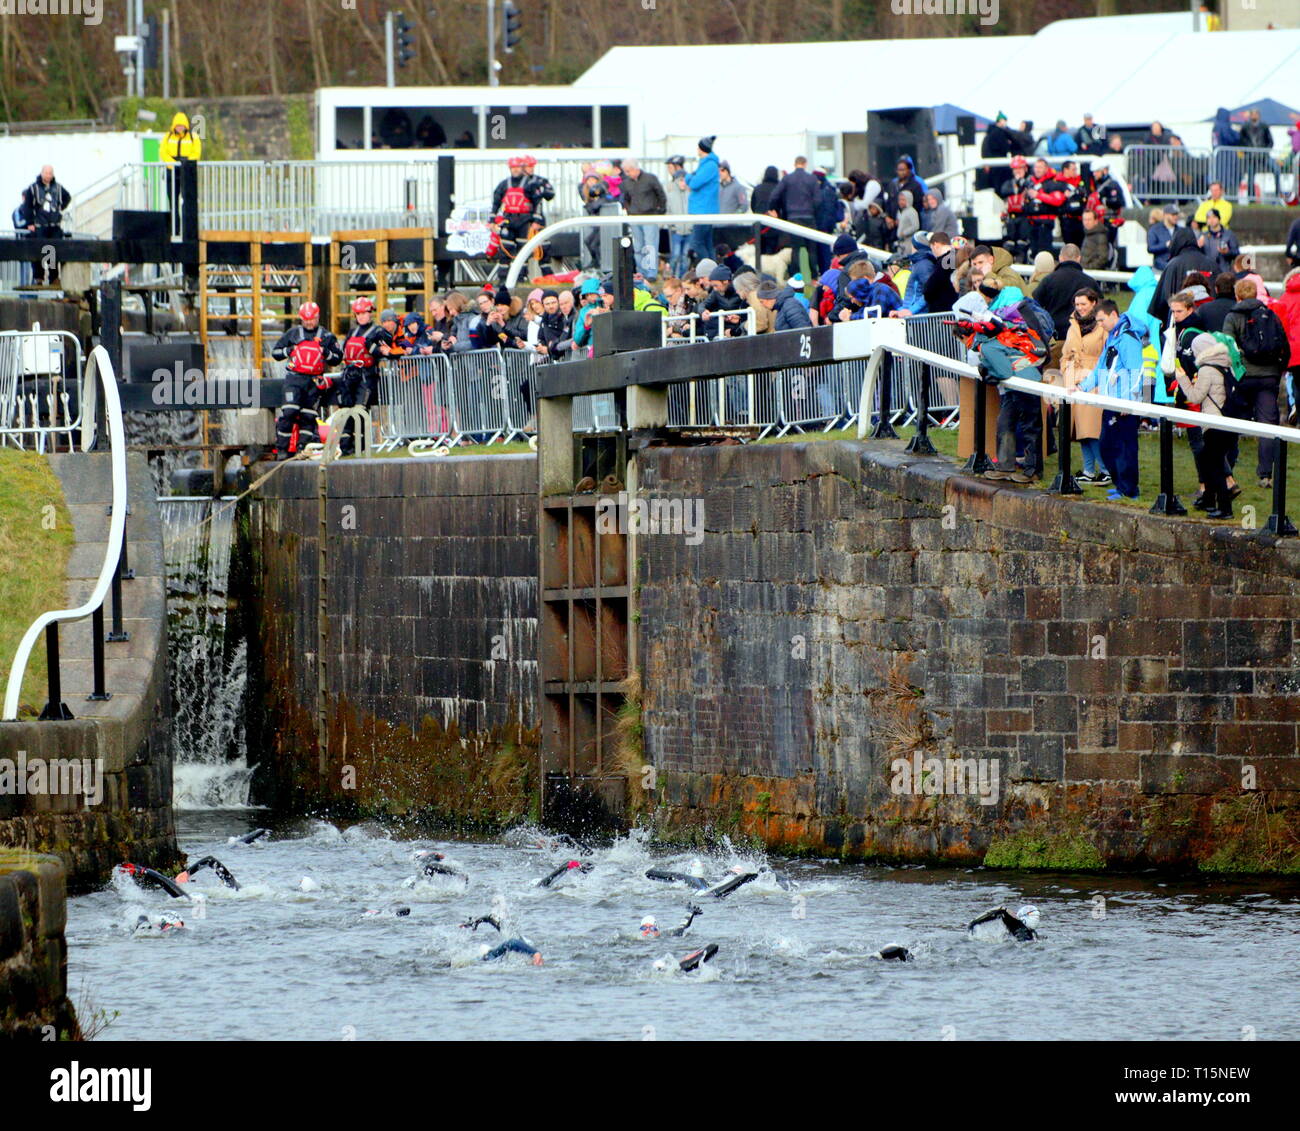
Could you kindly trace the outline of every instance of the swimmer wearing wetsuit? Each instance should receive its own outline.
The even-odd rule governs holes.
[[[640,928],[641,938],[656,939],[660,937],[680,937],[684,935],[696,917],[702,914],[702,908],[688,903],[687,910],[687,918],[678,926],[666,931],[661,931],[654,917],[648,915],[643,918]]]
[[[518,953],[530,958],[531,964],[538,966],[543,964],[542,953],[522,936],[513,936],[491,949],[484,947],[484,951],[480,956],[480,961],[493,961],[511,953]],[[502,921],[494,915],[484,915],[462,922],[459,927],[476,931],[479,925],[486,924],[494,928],[498,933],[502,933]]]
[[[1017,915],[1013,915],[1003,907],[997,908],[983,914],[968,924],[968,933],[974,935],[982,935],[986,932],[979,932],[975,929],[985,924],[998,923],[1005,929],[1005,934],[1016,941],[1032,941],[1038,938],[1036,930],[1041,916],[1035,906],[1027,905],[1018,909]]]
[[[196,873],[209,866],[226,887],[239,891],[240,885],[228,868],[213,856],[209,855],[201,858],[176,876],[176,883],[183,884],[190,882]]]
[[[570,873],[586,874],[592,871],[594,865],[590,863],[576,860],[569,860],[556,868],[538,882],[537,886],[545,888],[552,886],[556,880]]]

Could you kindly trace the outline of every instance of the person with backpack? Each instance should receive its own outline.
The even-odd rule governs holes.
[[[289,328],[272,347],[271,355],[275,360],[286,362],[284,400],[276,420],[276,449],[278,459],[286,459],[302,450],[304,444],[319,441],[317,406],[332,387],[332,379],[326,375],[327,368],[343,360],[343,352],[334,334],[320,325],[320,308],[315,302],[307,301],[300,306],[298,313],[300,324]]]
[[[1079,391],[1140,402],[1144,362],[1143,351],[1149,333],[1144,321],[1133,322],[1127,314],[1121,314],[1114,300],[1104,300],[1097,305],[1097,318],[1107,334],[1101,358],[1093,369],[1078,386]],[[1138,473],[1138,437],[1140,416],[1104,408],[1101,428],[1100,451],[1103,464],[1113,479],[1115,489],[1108,494],[1108,499],[1136,500],[1139,496]]]
[[[1190,379],[1181,366],[1175,368],[1176,381],[1188,404],[1199,406],[1204,417],[1239,416],[1248,407],[1231,393],[1234,384],[1227,347],[1210,333],[1199,333],[1191,340],[1191,350],[1195,360],[1195,377]],[[1229,520],[1233,518],[1232,500],[1234,495],[1228,484],[1225,469],[1226,441],[1233,435],[1208,423],[1204,429],[1204,443],[1196,459],[1199,474],[1204,483],[1204,492],[1196,505],[1212,519]]]
[[[342,348],[343,374],[335,386],[322,397],[322,404],[347,408],[359,405],[368,411],[378,402],[378,362],[382,356],[381,347],[392,340],[384,328],[374,323],[374,302],[366,297],[359,297],[350,304],[355,321],[344,340]],[[349,421],[340,440],[340,451],[345,455],[352,454],[354,447],[353,423]]]
[[[994,275],[982,279],[979,292],[989,301],[989,312],[979,322],[955,321],[954,331],[968,349],[979,353],[979,369],[985,381],[999,384],[1012,377],[1042,382],[1043,367],[1049,357],[1054,325],[1051,315],[1030,297],[1005,306],[998,301],[1001,283]],[[999,387],[1001,402],[997,423],[997,467],[985,473],[985,478],[1032,484],[1042,473],[1042,413],[1040,396]],[[1017,468],[1017,449],[1023,450],[1023,468]]]
[[[1224,330],[1239,346],[1244,364],[1244,374],[1239,384],[1240,396],[1252,409],[1252,418],[1258,422],[1276,425],[1279,421],[1279,388],[1282,371],[1290,357],[1290,347],[1285,328],[1275,312],[1257,298],[1256,286],[1252,281],[1243,279],[1236,284],[1235,294],[1238,301],[1224,321]],[[1260,487],[1271,488],[1278,441],[1274,438],[1261,438],[1258,445],[1257,473]]]

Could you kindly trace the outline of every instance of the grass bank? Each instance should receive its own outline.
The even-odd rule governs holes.
[[[39,614],[50,609],[64,607],[67,562],[76,537],[59,482],[44,455],[0,447],[0,689],[6,683],[21,636]],[[20,704],[36,713],[44,702],[46,681],[45,647],[37,645],[28,664]]]

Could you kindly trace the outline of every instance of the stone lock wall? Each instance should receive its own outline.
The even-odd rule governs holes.
[[[878,445],[812,444],[652,449],[643,456],[642,484],[649,492],[704,500],[706,536],[697,547],[674,535],[650,535],[640,542],[641,671],[646,754],[659,771],[658,821],[679,836],[708,829],[751,834],[789,849],[867,857],[1076,868],[1186,864],[1221,871],[1300,870],[1300,756],[1296,749],[1300,708],[1300,543],[1045,496],[962,477],[945,461],[918,459]],[[956,758],[999,773],[996,804],[939,785]],[[912,790],[895,763],[922,770]]]
[[[67,962],[65,937],[66,907],[63,866],[57,858],[0,848],[0,1033],[10,1039],[78,1039],[80,1032],[73,1007],[67,996]]]
[[[536,463],[532,456],[483,458],[349,460],[326,466],[287,465],[260,488],[252,510],[256,630],[254,681],[260,692],[252,749],[264,751],[267,774],[256,787],[285,809],[430,814],[461,822],[488,824],[527,812],[535,796],[537,721]]]

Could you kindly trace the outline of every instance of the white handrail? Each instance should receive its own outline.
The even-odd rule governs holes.
[[[1272,438],[1300,444],[1300,429],[1224,416],[1215,416],[1173,407],[1072,390],[1042,382],[1013,377],[999,382],[999,386],[1052,401],[1088,405],[1123,413],[1263,438]],[[977,368],[966,363],[918,347],[902,344],[878,345],[872,352],[863,383],[857,438],[865,439],[869,430],[877,373],[885,353],[907,358],[972,379],[979,377]]]
[[[505,285],[513,289],[533,250],[548,240],[554,233],[575,228],[638,225],[705,224],[719,226],[750,226],[758,224],[803,237],[812,241],[832,245],[841,233],[828,233],[796,224],[782,218],[748,212],[726,214],[676,214],[593,216],[572,217],[551,223],[528,240],[516,254],[510,266]],[[884,260],[890,258],[892,253],[878,249],[862,247],[872,258]]]
[[[40,615],[29,628],[21,640],[9,675],[2,718],[7,721],[16,719],[20,693],[31,651],[42,632],[52,623],[81,620],[90,615],[103,604],[119,561],[124,537],[127,506],[126,452],[123,419],[116,377],[110,357],[103,346],[95,346],[88,358],[83,388],[93,389],[96,377],[104,388],[106,417],[111,446],[111,465],[113,500],[105,557],[98,579],[87,601],[76,609],[48,611]],[[83,450],[88,449],[94,438],[93,426],[84,417],[93,417],[93,393],[90,393],[90,411],[83,413]]]

